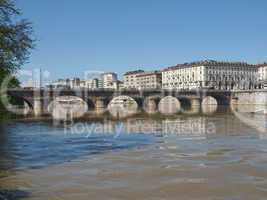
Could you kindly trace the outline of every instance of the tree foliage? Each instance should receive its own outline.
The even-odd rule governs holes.
[[[17,19],[21,14],[20,10],[16,8],[13,0],[0,0],[0,73],[2,73],[2,76],[15,73],[27,60],[31,50],[34,46],[33,32],[32,25],[30,22],[24,19],[18,20]],[[1,80],[1,74],[0,77]]]

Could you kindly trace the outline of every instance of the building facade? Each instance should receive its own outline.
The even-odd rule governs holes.
[[[112,72],[106,72],[108,73],[103,73],[102,76],[103,84],[103,88],[109,89],[113,89],[113,82],[116,82],[118,80],[117,75],[116,73]]]
[[[259,83],[261,88],[267,89],[267,63],[262,63],[264,64],[259,64],[258,67],[258,77]]]
[[[84,81],[84,85],[80,87],[83,87],[89,89],[98,89],[99,87],[99,79],[95,78],[95,79],[86,80]]]
[[[80,88],[80,84],[81,82],[80,78],[72,78],[74,79],[69,79],[71,80],[67,79],[67,85],[71,86],[70,87],[70,88],[75,89],[76,88]]]
[[[125,73],[123,77],[124,87],[126,89],[136,89],[138,88],[137,79],[137,75],[143,74],[145,72],[142,70],[137,70],[135,71],[130,71]]]
[[[70,86],[69,82],[66,81],[68,80],[62,79],[58,79],[58,80],[48,85],[48,87],[56,89],[57,88],[70,88]]]
[[[123,82],[119,80],[115,81],[112,83],[112,89],[117,90],[122,90],[123,88]]]
[[[80,88],[83,83],[79,78],[74,78],[72,79],[59,79],[51,84],[49,85],[48,86],[52,88],[72,88],[70,89]]]
[[[256,66],[245,63],[239,62],[220,62],[212,60],[206,60],[202,61],[180,64],[163,70],[162,75],[162,85],[163,89],[186,89],[209,88],[221,90],[232,90],[236,89],[245,90],[256,88],[258,83],[257,77],[258,71]]]
[[[137,89],[141,90],[146,89],[161,89],[162,85],[162,73],[159,71],[154,71],[150,72],[144,72],[137,75],[136,76],[136,83]]]
[[[93,83],[96,81],[93,79],[91,80],[81,80],[80,82],[80,86],[81,88],[94,89],[98,88],[97,84]]]

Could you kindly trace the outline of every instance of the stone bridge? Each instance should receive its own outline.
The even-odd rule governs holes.
[[[93,109],[97,111],[100,111],[106,108],[111,100],[116,97],[121,96],[128,96],[134,99],[140,108],[145,109],[156,109],[162,98],[169,96],[175,97],[180,103],[182,107],[185,106],[191,106],[201,107],[201,106],[205,99],[211,97],[215,99],[219,105],[229,105],[231,101],[233,96],[233,92],[229,91],[200,89],[202,90],[189,90],[191,91],[183,90],[124,90],[118,91],[102,89],[95,90],[83,89],[52,89],[54,90],[46,89],[11,89],[7,91],[8,95],[14,98],[22,100],[27,103],[35,115],[39,115],[43,114],[48,113],[48,106],[55,98],[63,96],[73,96],[81,98],[85,102],[87,103],[89,109]]]

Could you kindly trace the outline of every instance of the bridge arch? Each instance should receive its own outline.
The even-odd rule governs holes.
[[[214,98],[215,100],[216,98],[217,103],[219,106],[224,105],[230,105],[230,97],[228,95],[220,94],[210,94],[206,96],[210,96]],[[204,96],[203,99],[205,98]]]
[[[210,114],[216,112],[218,108],[218,102],[214,97],[210,96],[207,96],[203,98],[201,104],[202,113],[206,114]]]
[[[181,108],[181,104],[179,100],[175,97],[171,96],[165,96],[165,97],[161,99],[158,106],[159,112],[166,115],[170,115],[175,114],[179,112]]]
[[[138,111],[138,104],[135,99],[129,96],[127,96],[121,95],[123,96],[118,96],[113,98],[109,103],[108,105],[108,109],[110,113],[113,117],[120,118],[122,118],[130,116],[137,113]]]
[[[185,111],[190,110],[192,106],[192,102],[190,98],[188,97],[178,97],[179,100],[181,105],[181,109]]]
[[[4,95],[2,96],[1,97],[1,104],[6,107],[5,108],[11,112],[15,113],[16,114],[24,114],[22,115],[28,114],[32,112],[33,112],[34,108],[34,102],[30,101],[29,99],[22,96],[16,95]]]
[[[71,120],[74,118],[78,118],[82,116],[88,111],[88,107],[87,102],[86,102],[82,99],[80,97],[72,96],[59,96],[49,103],[47,110],[53,117],[53,118],[61,120]]]

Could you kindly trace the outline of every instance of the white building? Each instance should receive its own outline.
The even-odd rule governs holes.
[[[113,82],[112,83],[112,87],[111,85],[110,89],[119,90],[123,89],[123,82],[118,80]]]
[[[80,88],[80,86],[81,80],[78,78],[74,78],[70,80],[67,79],[67,83],[68,81],[69,83],[70,88],[75,89],[76,88]]]
[[[79,88],[84,84],[83,81],[82,82],[79,78],[75,78],[73,79],[59,79],[56,81],[48,85],[48,87],[57,88],[70,88],[72,89]]]
[[[48,87],[55,88],[66,88],[70,87],[69,84],[70,83],[66,81],[68,80],[62,79],[58,79],[58,80],[48,85]]]
[[[127,89],[136,89],[138,88],[137,79],[137,75],[142,74],[145,72],[142,70],[135,70],[137,71],[132,71],[126,72],[124,75],[124,79],[123,77],[124,81],[123,80],[124,84],[124,88]]]
[[[162,75],[162,87],[165,89],[187,89],[206,88],[210,88],[222,90],[242,89],[252,89],[256,87],[257,83],[257,66],[241,62],[220,62],[212,60],[204,60],[206,61],[201,61],[189,63],[179,64],[175,66],[163,70]]]
[[[107,88],[108,90],[108,88],[113,89],[113,82],[116,82],[118,80],[117,75],[116,73],[110,72],[106,72],[108,73],[103,73],[102,76],[103,84],[103,88]]]
[[[80,87],[90,89],[98,89],[99,87],[99,80],[95,78],[95,79],[88,80],[82,81],[80,83]]]
[[[263,88],[267,88],[267,63],[262,63],[264,64],[259,64],[258,67],[258,74],[259,82],[261,86],[259,87]]]
[[[153,71],[151,72],[144,72],[136,75],[136,81],[137,89],[141,90],[144,89],[161,89],[162,85],[162,73],[158,71]]]

